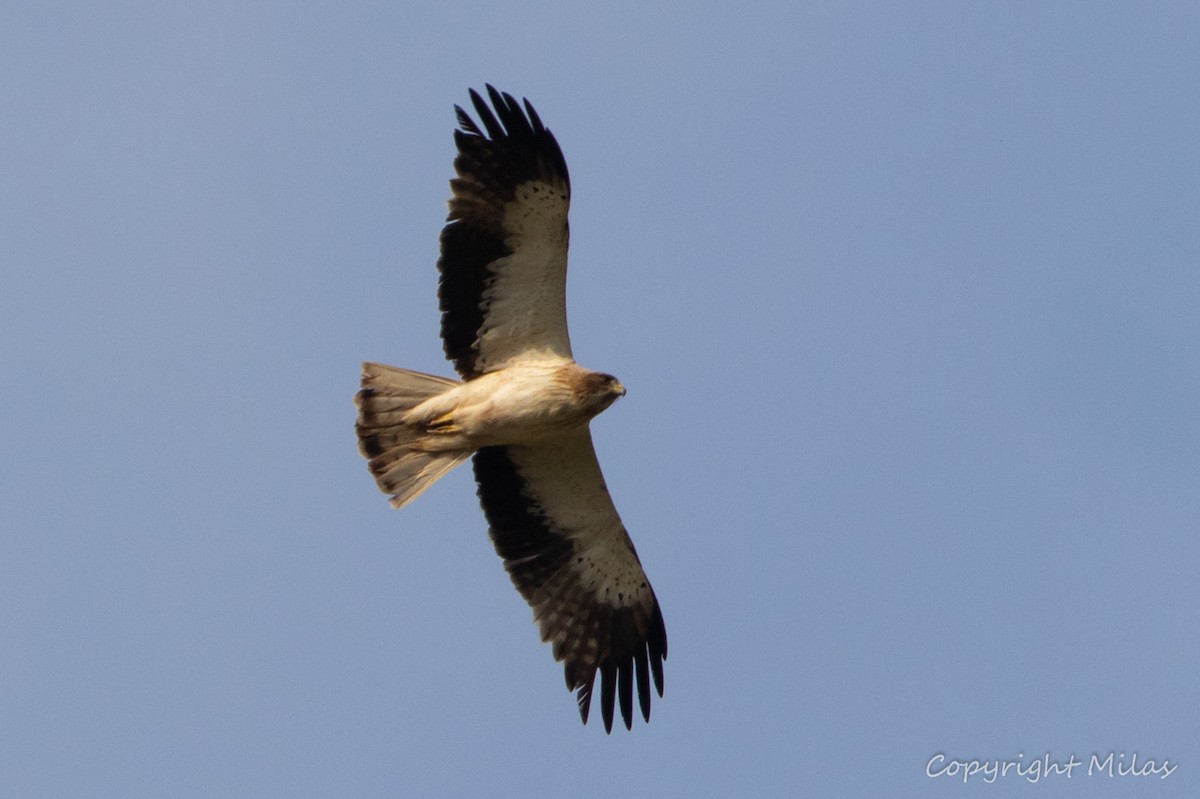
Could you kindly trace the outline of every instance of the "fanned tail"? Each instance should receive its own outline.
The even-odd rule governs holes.
[[[406,424],[404,420],[408,411],[430,398],[459,385],[455,380],[376,363],[363,363],[361,389],[354,399],[359,411],[356,427],[360,451],[369,461],[369,468],[381,490],[389,496],[393,508],[400,508],[412,501],[445,474],[468,458],[471,452],[427,450],[420,445],[425,433],[423,426]]]

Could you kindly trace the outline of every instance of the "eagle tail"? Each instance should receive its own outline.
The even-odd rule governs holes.
[[[391,506],[400,508],[411,502],[441,477],[468,458],[471,452],[428,450],[421,445],[425,436],[424,427],[405,424],[404,418],[408,411],[425,401],[459,384],[454,380],[376,363],[363,363],[361,387],[355,399],[359,412],[356,428],[360,452],[369,460],[369,468],[381,490],[390,496]]]

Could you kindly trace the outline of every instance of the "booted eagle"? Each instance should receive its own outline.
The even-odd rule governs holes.
[[[652,682],[661,698],[667,641],[659,604],[606,487],[591,441],[588,422],[626,392],[616,377],[580,367],[572,358],[565,307],[570,187],[566,163],[556,140],[527,100],[522,104],[488,85],[489,104],[474,89],[469,93],[481,125],[457,105],[457,154],[447,223],[441,234],[439,295],[443,344],[462,381],[366,362],[357,398],[359,446],[378,484],[396,509],[408,504],[444,474],[471,457],[490,536],[515,586],[531,606],[543,640],[552,643],[554,659],[564,663],[567,689],[575,691],[583,723],[587,721],[597,673],[600,678],[600,704],[606,731],[610,733],[617,699],[626,728],[632,728],[634,684],[643,718],[649,720]]]

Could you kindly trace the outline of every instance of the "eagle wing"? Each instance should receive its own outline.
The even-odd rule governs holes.
[[[565,306],[570,187],[566,164],[557,142],[526,99],[523,107],[510,95],[486,86],[495,113],[475,90],[470,94],[483,129],[460,107],[456,106],[460,129],[454,132],[458,150],[447,224],[441,233],[439,300],[442,313],[441,330],[445,352],[465,380],[501,368],[515,358],[571,357]]]
[[[584,428],[535,443],[483,448],[473,455],[479,494],[494,545],[516,587],[531,605],[543,639],[552,643],[555,660],[563,661],[568,690],[578,690],[579,711],[586,724],[597,671],[601,678],[600,702],[606,731],[611,731],[616,698],[627,729],[632,726],[632,701],[635,681],[642,717],[649,721],[651,677],[660,697],[663,692],[662,662],[667,656],[666,632],[659,604],[604,483],[588,430]]]

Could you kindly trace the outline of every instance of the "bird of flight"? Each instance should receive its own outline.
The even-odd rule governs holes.
[[[474,90],[469,91],[480,125],[458,105],[457,155],[447,223],[441,233],[439,296],[443,347],[463,381],[372,363],[363,363],[361,389],[356,396],[358,444],[379,486],[396,509],[406,505],[453,468],[472,456],[479,497],[494,546],[517,589],[531,606],[543,640],[551,643],[555,659],[564,663],[567,689],[575,691],[583,723],[587,722],[596,676],[600,676],[600,704],[606,731],[610,732],[617,701],[626,728],[632,728],[634,684],[643,718],[649,720],[652,682],[661,698],[667,639],[659,604],[606,487],[591,441],[588,422],[626,392],[616,377],[580,367],[571,356],[565,306],[570,188],[566,164],[558,143],[526,99],[523,104],[488,85],[488,102]]]

